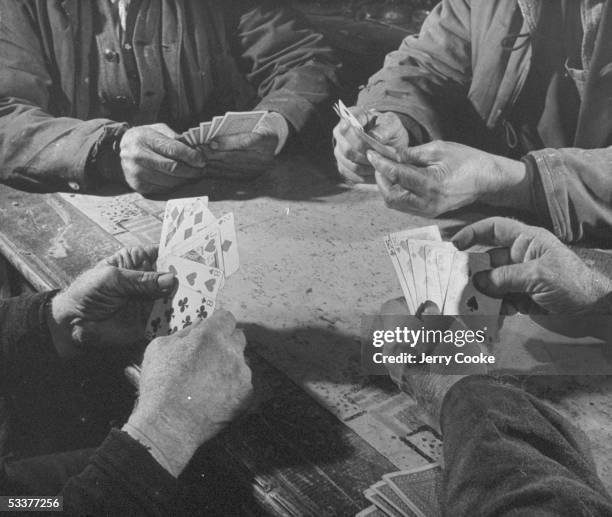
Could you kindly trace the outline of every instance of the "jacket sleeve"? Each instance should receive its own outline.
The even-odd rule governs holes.
[[[56,292],[49,292],[40,294],[26,295],[0,300],[0,393],[9,393],[15,382],[32,363],[41,363],[58,357],[47,326],[44,311],[46,303]]]
[[[330,101],[338,82],[337,75],[338,63],[331,48],[324,41],[322,35],[314,31],[298,13],[277,1],[265,1],[263,2],[242,2],[243,7],[238,21],[236,39],[242,63],[246,71],[248,81],[256,87],[261,101],[256,109],[266,110],[278,112],[288,120],[296,131],[301,131],[320,105]]]
[[[610,166],[612,159],[612,147],[589,150],[570,148],[540,150],[529,153],[523,160],[530,170],[534,183],[532,202],[535,213],[539,216],[540,223],[547,226],[564,242],[573,242],[586,238],[609,242],[612,240],[612,174]]]
[[[453,113],[455,106],[464,105],[471,78],[470,0],[444,0],[437,5],[425,21],[419,35],[405,38],[399,49],[387,55],[383,68],[369,79],[368,83],[360,93],[357,104],[364,107],[383,111],[392,111],[404,116],[402,120],[412,135],[423,135],[416,142],[421,143],[428,140],[453,138]]]
[[[86,191],[95,189],[95,178],[86,178],[85,167],[90,151],[104,136],[106,131],[117,123],[106,119],[82,120],[64,116],[61,104],[71,103],[71,99],[64,99],[61,82],[71,78],[60,78],[51,62],[53,58],[51,54],[45,55],[42,31],[50,29],[36,20],[36,15],[26,2],[0,2],[0,180],[12,186],[29,190],[75,190]]]
[[[456,383],[448,392],[442,405],[441,422],[444,446],[444,506],[453,509],[453,516],[543,516],[612,515],[612,500],[598,477],[585,435],[565,418],[544,403],[520,389],[483,376],[468,376]]]
[[[177,493],[177,481],[154,460],[145,447],[120,430],[112,430],[104,442],[81,473],[69,479],[61,493],[64,499],[64,511],[71,515],[99,515],[162,516],[171,514]]]

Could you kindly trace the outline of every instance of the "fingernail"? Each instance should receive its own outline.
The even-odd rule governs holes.
[[[165,293],[169,292],[173,289],[175,281],[175,275],[171,273],[165,273],[158,277],[157,282],[159,287],[161,291]]]
[[[366,152],[366,156],[369,161],[375,160],[377,157],[376,153],[374,151],[370,150],[369,150],[367,151]]]
[[[215,150],[219,148],[219,144],[216,142],[214,141],[209,144],[209,145],[211,149]]]

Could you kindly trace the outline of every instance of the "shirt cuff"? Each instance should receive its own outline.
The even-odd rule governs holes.
[[[96,190],[104,184],[125,184],[125,180],[121,165],[120,150],[119,146],[121,139],[129,127],[127,123],[105,127],[102,134],[91,149],[89,153],[85,167],[85,173],[86,183],[92,186]]]
[[[113,428],[90,462],[108,474],[129,493],[135,494],[139,499],[143,493],[157,506],[169,508],[177,494],[178,488],[177,480],[154,459],[144,446],[124,432]]]

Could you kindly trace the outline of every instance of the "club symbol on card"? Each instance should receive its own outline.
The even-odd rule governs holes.
[[[197,316],[201,319],[206,319],[208,315],[205,305],[201,305],[197,312]]]
[[[210,240],[204,249],[204,250],[210,253],[216,251],[216,247],[215,242],[214,240]]]
[[[186,279],[189,284],[189,285],[193,286],[197,277],[197,273],[196,272],[192,272],[186,276]]]
[[[467,305],[470,310],[470,311],[475,312],[473,311],[478,311],[479,305],[477,300],[475,296],[473,296],[467,300]]]
[[[164,312],[164,315],[167,322],[170,322],[174,313],[174,308],[170,307],[172,308],[170,308]]]
[[[206,287],[209,292],[213,292],[214,288],[216,284],[216,280],[217,279],[213,278],[206,281],[205,284]]]
[[[188,309],[188,298],[186,297],[178,301],[178,303],[180,310],[181,313]]]
[[[193,323],[191,320],[191,318],[188,314],[182,322],[183,327],[183,329],[189,326]]]
[[[178,328],[176,326],[174,327],[169,329],[168,331],[168,335],[170,335],[176,332],[177,332]]]
[[[222,247],[223,252],[227,252],[231,247],[232,245],[232,241],[228,240],[225,240],[222,245],[221,247]]]

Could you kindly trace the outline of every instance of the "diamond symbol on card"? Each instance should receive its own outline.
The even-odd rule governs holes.
[[[214,240],[210,240],[212,241],[209,241],[205,248],[204,247],[205,251],[206,251],[210,253],[215,251],[216,249],[215,241]]]
[[[197,224],[201,223],[203,219],[203,211],[202,213],[201,211],[197,213],[194,218],[194,223]]]
[[[232,245],[232,241],[228,240],[225,240],[222,244],[222,248],[223,252],[227,252],[231,247]]]
[[[185,230],[184,235],[184,239],[190,238],[193,232],[193,229],[191,228],[189,228]]]
[[[197,273],[195,272],[192,273],[186,276],[187,282],[188,280],[189,285],[193,286],[197,277]]]

